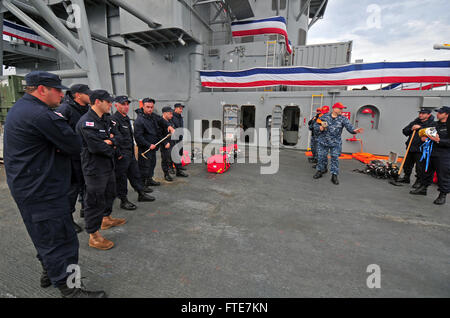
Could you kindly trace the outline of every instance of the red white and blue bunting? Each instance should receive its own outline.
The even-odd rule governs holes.
[[[292,48],[291,43],[288,38],[288,36],[285,17],[277,16],[272,18],[247,20],[232,22],[231,27],[233,37],[250,36],[254,35],[271,34],[279,34],[285,37],[286,47],[287,52],[290,54],[292,53]]]
[[[24,41],[34,43],[40,45],[50,47],[50,48],[55,48],[43,38],[30,28],[15,23],[4,19],[3,26],[3,34],[6,35],[23,40]]]
[[[212,88],[253,88],[282,85],[289,86],[343,86],[400,83],[450,83],[450,61],[423,61],[419,62],[390,62],[355,64],[329,68],[296,67],[262,68],[255,68],[237,71],[200,71],[202,86]]]

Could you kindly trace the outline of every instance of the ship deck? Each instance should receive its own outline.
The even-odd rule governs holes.
[[[112,297],[414,297],[450,297],[450,214],[449,203],[439,208],[432,203],[437,195],[437,188],[433,186],[426,197],[408,195],[409,186],[395,187],[382,180],[351,171],[364,165],[354,160],[341,162],[340,186],[331,184],[329,174],[318,180],[312,180],[313,170],[302,152],[283,149],[280,154],[280,171],[274,175],[260,175],[260,165],[236,164],[224,175],[209,175],[204,164],[195,164],[188,167],[189,178],[154,188],[157,201],[150,203],[139,203],[136,211],[119,210],[119,202],[115,202],[113,215],[128,219],[127,225],[103,231],[104,236],[116,243],[115,247],[107,252],[88,248],[88,234],[79,233],[81,275],[86,278],[83,282],[91,289],[103,289]],[[0,164],[0,240],[0,297],[59,297],[58,291],[52,287],[45,289],[39,288],[40,266],[35,257],[36,253],[5,182],[4,167]],[[369,275],[366,271],[369,264],[378,264],[381,270],[381,289],[368,289],[366,282]],[[137,194],[131,190],[128,198],[133,202],[137,202]],[[82,223],[77,212],[76,219]]]

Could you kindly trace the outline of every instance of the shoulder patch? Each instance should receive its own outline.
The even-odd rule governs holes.
[[[89,127],[94,127],[94,122],[86,122],[86,126]]]
[[[60,112],[54,111],[55,114],[62,118],[66,119]]]

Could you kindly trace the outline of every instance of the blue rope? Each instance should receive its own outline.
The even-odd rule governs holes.
[[[422,151],[422,156],[420,160],[421,162],[424,160],[426,160],[425,172],[427,172],[428,171],[429,163],[433,147],[433,142],[431,139],[427,138],[425,142],[420,146],[420,150]]]

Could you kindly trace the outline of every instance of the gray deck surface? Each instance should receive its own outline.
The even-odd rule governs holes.
[[[280,171],[275,175],[260,175],[259,165],[236,164],[224,175],[207,174],[205,165],[198,164],[188,167],[189,178],[155,188],[156,201],[152,203],[137,203],[140,207],[135,211],[121,211],[116,200],[113,216],[124,217],[129,221],[125,226],[103,231],[103,235],[117,244],[111,251],[100,251],[88,247],[88,235],[84,232],[80,234],[80,263],[85,284],[91,289],[104,289],[112,297],[450,297],[450,204],[440,207],[431,204],[437,196],[437,187],[430,188],[428,197],[408,195],[409,186],[395,187],[384,181],[351,171],[364,166],[355,160],[341,162],[340,186],[331,184],[329,174],[319,180],[312,180],[313,171],[302,152],[285,150],[281,154]],[[5,182],[4,167],[0,164],[0,297],[59,297],[58,291],[52,287],[45,289],[39,288],[40,266],[35,257],[36,253]],[[381,269],[381,289],[369,289],[366,285],[368,264],[378,264]],[[137,202],[137,194],[131,190],[129,196],[130,201]]]

